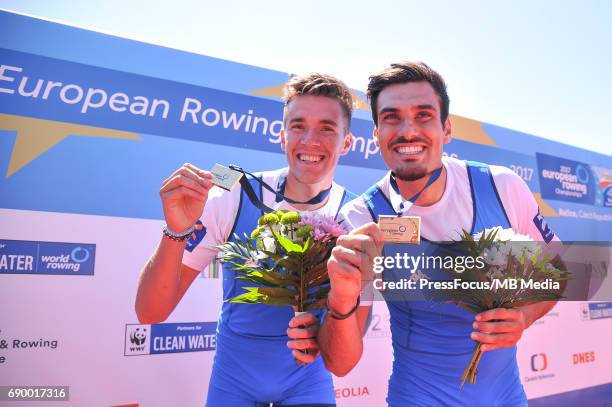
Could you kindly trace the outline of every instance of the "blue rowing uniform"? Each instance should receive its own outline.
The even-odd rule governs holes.
[[[475,315],[451,303],[431,301],[431,291],[394,290],[393,294],[383,292],[389,308],[394,356],[392,373],[389,382],[387,402],[390,407],[422,406],[517,407],[527,406],[526,397],[520,380],[516,357],[516,347],[505,348],[485,353],[481,359],[475,384],[467,383],[460,389],[461,377],[471,358],[476,344],[470,337]],[[497,226],[509,228],[510,224],[496,190],[488,165],[468,161],[467,165],[473,204],[473,215],[472,234]],[[421,245],[385,244],[384,256],[392,256],[407,253],[412,256],[448,255],[448,248],[423,239]],[[364,193],[363,197],[373,219],[378,219],[378,215],[396,215],[393,207],[377,184]],[[406,270],[384,269],[384,281],[400,281],[408,276]],[[431,280],[448,280],[451,276],[441,270],[423,270]]]
[[[303,366],[297,365],[287,344],[289,339],[286,333],[289,321],[293,318],[294,313],[291,307],[270,306],[261,304],[242,304],[227,302],[228,299],[245,292],[243,287],[255,284],[235,279],[236,273],[228,266],[223,266],[223,296],[224,300],[217,328],[217,342],[207,401],[207,407],[228,407],[267,406],[272,402],[276,406],[335,406],[334,389],[331,375],[325,368],[322,360],[319,356],[313,363]],[[229,241],[234,241],[234,235],[250,234],[263,212],[251,203],[246,193],[242,189],[239,208]],[[356,196],[336,186],[335,192],[343,195],[329,198],[338,202],[334,214],[338,212],[340,207]],[[263,202],[261,185],[249,176],[249,181],[259,199]],[[312,311],[318,318],[322,317],[323,311]]]

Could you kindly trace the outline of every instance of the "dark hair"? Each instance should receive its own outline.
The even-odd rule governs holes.
[[[304,95],[325,96],[337,100],[341,106],[347,122],[346,131],[350,128],[353,106],[353,100],[352,93],[346,84],[333,76],[317,73],[313,73],[303,76],[294,76],[284,85],[284,94],[283,98],[286,107],[296,96]]]
[[[441,75],[422,62],[415,62],[403,61],[405,62],[394,63],[381,72],[374,74],[369,77],[369,82],[367,90],[367,96],[370,102],[373,120],[378,127],[377,106],[378,96],[383,89],[389,85],[413,82],[419,82],[424,81],[430,84],[440,99],[441,122],[444,125],[449,113],[449,105],[450,101],[447,92],[445,83]]]

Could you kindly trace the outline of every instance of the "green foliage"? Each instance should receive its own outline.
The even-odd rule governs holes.
[[[253,239],[257,239],[260,236],[262,229],[261,227],[257,227],[252,231],[250,236],[252,240]]]
[[[299,238],[306,239],[310,236],[310,233],[315,229],[310,225],[306,225],[297,229],[296,234]]]
[[[474,267],[460,272],[453,269],[444,269],[453,279],[457,278],[467,282],[492,282],[495,275],[497,279],[540,282],[548,280],[559,283],[560,289],[554,289],[548,290],[524,287],[519,284],[517,288],[499,286],[494,289],[468,289],[446,290],[443,294],[439,291],[435,294],[439,300],[452,302],[464,309],[475,314],[497,308],[515,308],[543,301],[556,301],[562,298],[563,282],[568,279],[568,273],[557,269],[552,265],[550,256],[542,256],[541,247],[534,250],[529,247],[519,248],[520,253],[512,253],[517,248],[510,242],[494,241],[499,229],[492,229],[483,233],[477,241],[464,229],[460,241],[456,245],[462,255],[474,257],[484,256],[486,250],[493,248],[499,254],[507,257],[503,266],[503,257],[498,259],[495,266],[485,262],[485,268]],[[468,381],[474,385],[478,371],[478,365],[483,354],[478,343],[472,357],[461,378],[461,388]],[[505,249],[500,253],[499,248]]]
[[[278,215],[274,213],[269,213],[263,216],[264,217],[259,218],[258,223],[259,226],[276,224],[278,223],[280,219]]]
[[[298,243],[293,242],[292,240],[281,235],[277,232],[273,230],[273,234],[279,244],[289,253],[304,253],[307,247],[306,242],[303,246]]]
[[[297,212],[291,211],[283,214],[280,219],[280,223],[284,225],[292,225],[297,223],[300,222],[301,218],[300,214]]]
[[[310,229],[305,237],[306,241],[302,244],[282,235],[272,227],[280,218],[286,228],[292,228],[296,217],[292,215],[298,213],[286,211],[282,213],[274,213],[263,216],[259,221],[260,226],[252,232],[250,237],[246,235],[242,238],[234,234],[234,240],[217,247],[221,255],[221,261],[230,266],[238,275],[235,279],[252,283],[257,286],[245,287],[246,292],[227,300],[238,303],[260,303],[276,306],[291,306],[297,311],[306,311],[325,307],[325,302],[329,288],[329,278],[327,272],[327,261],[337,239],[330,237],[316,241],[309,236]],[[265,250],[261,236],[264,231],[275,240],[276,248],[273,252]],[[294,229],[287,229],[288,235],[297,236]]]
[[[453,302],[470,312],[477,313],[496,308],[512,308],[544,301],[556,301],[562,299],[562,290],[548,290],[524,288],[500,288],[494,289],[467,289],[447,290],[435,293],[438,299]],[[526,253],[513,253],[510,249],[506,264],[502,269],[502,279],[531,280],[535,282],[542,282],[550,279],[561,284],[568,279],[568,273],[557,269],[551,265],[550,255],[543,256],[541,248],[537,248],[530,256]],[[488,232],[484,231],[479,240],[475,240],[465,229],[461,236],[462,240],[457,243],[462,255],[467,255],[475,257],[482,256],[485,251],[497,244],[507,245],[512,243],[495,241],[497,230]],[[495,269],[487,264],[481,269],[476,267],[460,272],[450,269],[444,269],[451,277],[467,282],[486,282],[491,281],[491,272]]]
[[[230,301],[236,303],[254,304],[259,303],[263,303],[268,305],[285,306],[291,306],[294,300],[295,291],[277,287],[272,288],[270,287],[245,287],[246,292],[231,299]]]

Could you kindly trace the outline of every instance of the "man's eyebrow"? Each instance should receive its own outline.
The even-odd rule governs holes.
[[[421,110],[435,110],[437,109],[435,105],[429,104],[422,104],[414,107],[414,109]]]
[[[329,119],[323,119],[318,122],[321,124],[325,124],[329,125],[338,126],[337,122],[333,120]],[[302,117],[297,117],[289,120],[289,123],[293,123],[297,122],[298,123],[302,123],[306,121],[306,119]]]
[[[412,106],[411,109],[414,110],[437,110],[437,106],[430,104],[419,104],[421,105]],[[400,109],[392,107],[387,107],[380,110],[379,115],[390,112],[398,112]]]
[[[322,124],[326,124],[330,125],[337,126],[337,122],[333,121],[335,120],[328,119],[324,119],[319,122]]]
[[[390,112],[398,112],[399,110],[399,109],[391,107],[386,107],[382,109],[381,109],[378,114],[382,114]]]

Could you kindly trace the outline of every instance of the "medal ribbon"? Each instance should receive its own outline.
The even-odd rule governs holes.
[[[443,167],[440,167],[431,173],[428,180],[421,190],[409,199],[401,202],[400,205],[400,211],[397,212],[397,215],[400,216],[405,215],[411,207],[418,199],[424,190],[432,184],[440,177],[442,173]],[[391,186],[396,193],[401,196],[399,188],[395,175],[392,173],[390,177],[390,182]]]
[[[275,195],[275,202],[280,202],[283,200],[291,204],[306,204],[310,205],[319,203],[326,199],[330,192],[332,187],[322,191],[314,197],[305,202],[297,201],[287,197],[284,194],[286,183],[286,176],[283,176],[280,181],[278,191],[274,189],[262,179],[236,165],[229,165],[230,169],[240,172],[244,175],[249,175],[259,183],[267,190]],[[250,200],[254,205],[265,213],[275,212],[274,210],[266,205],[258,198],[246,176],[240,178],[240,183]]]

